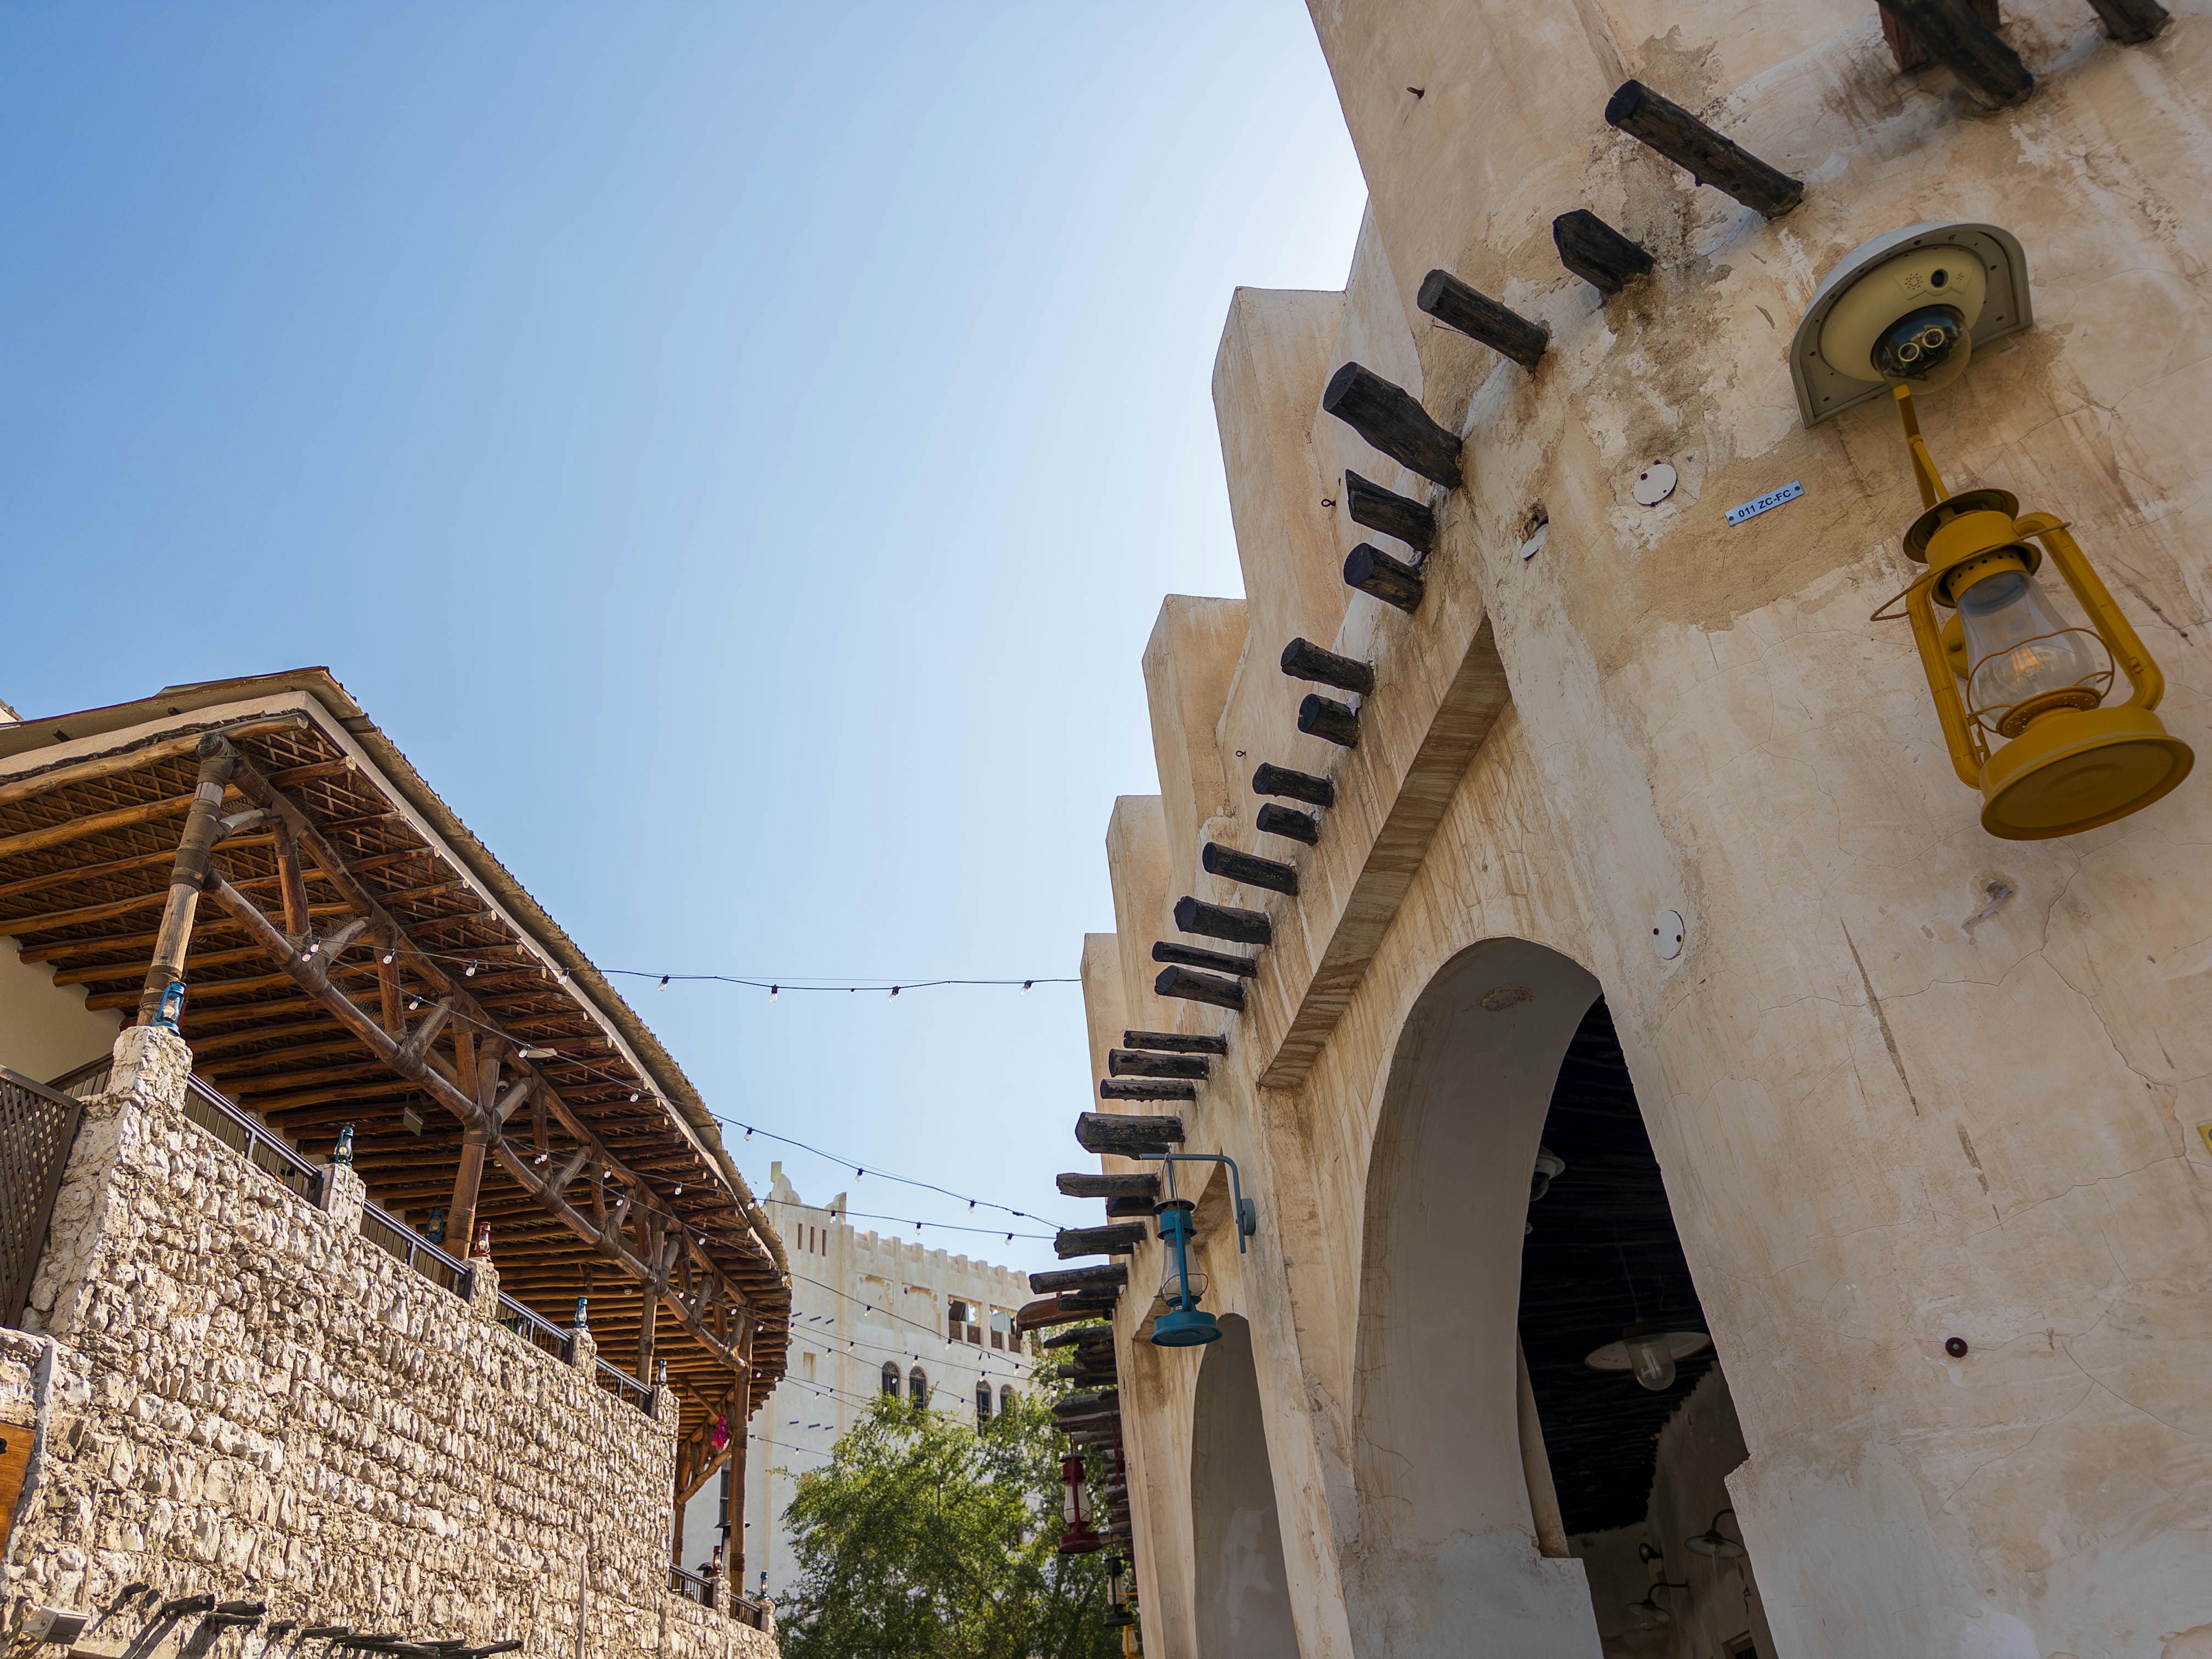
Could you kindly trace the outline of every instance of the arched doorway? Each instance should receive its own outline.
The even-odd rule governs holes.
[[[1248,1325],[1241,1316],[1225,1316],[1221,1320],[1222,1338],[1206,1347],[1194,1398],[1191,1481],[1198,1652],[1205,1659],[1297,1659],[1297,1643],[1291,1612],[1272,1475]]]
[[[1749,1622],[1765,1641],[1747,1560],[1716,1561],[1688,1547],[1727,1499],[1719,1480],[1743,1455],[1731,1404],[1711,1350],[1680,1358],[1673,1381],[1656,1391],[1590,1368],[1587,1357],[1634,1323],[1705,1326],[1639,1109],[1596,980],[1564,956],[1527,941],[1500,939],[1471,947],[1441,969],[1410,1012],[1393,1056],[1368,1171],[1358,1341],[1355,1457],[1359,1531],[1345,1574],[1353,1644],[1362,1659],[1420,1659],[1467,1652],[1470,1639],[1532,1659],[1608,1659],[1771,1650],[1728,1646]],[[1530,1195],[1540,1147],[1565,1164],[1539,1200]],[[1653,1596],[1664,1623],[1635,1607]]]
[[[1529,1659],[1601,1659],[1601,1647],[1581,1563],[1540,1553],[1520,1442],[1516,1323],[1529,1180],[1562,1055],[1600,990],[1595,977],[1559,953],[1525,941],[1503,939],[1472,946],[1442,968],[1409,1013],[1394,1054],[1367,1175],[1356,1366],[1354,1476],[1358,1501],[1358,1538],[1346,1564],[1347,1608],[1355,1651],[1365,1659],[1425,1659],[1465,1654],[1476,1631],[1487,1646]]]

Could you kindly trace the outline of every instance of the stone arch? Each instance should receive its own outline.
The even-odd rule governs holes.
[[[1355,1652],[1365,1659],[1419,1659],[1467,1652],[1470,1632],[1481,1631],[1486,1645],[1536,1659],[1598,1659],[1601,1644],[1581,1562],[1540,1553],[1518,1421],[1516,1319],[1529,1179],[1564,1053],[1601,988],[1587,970],[1557,951],[1524,940],[1501,938],[1470,946],[1441,967],[1408,1013],[1392,1057],[1367,1172],[1356,1355],[1354,1478],[1359,1531],[1346,1563],[1347,1607]]]
[[[1193,1401],[1191,1486],[1195,1560],[1197,1651],[1206,1659],[1295,1659],[1299,1650],[1290,1605],[1274,1492],[1249,1326],[1239,1316],[1221,1318],[1222,1337],[1205,1348]]]

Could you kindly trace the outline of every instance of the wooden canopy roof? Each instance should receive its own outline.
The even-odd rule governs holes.
[[[0,727],[0,932],[98,1009],[135,1010],[149,967],[205,734],[222,732],[240,759],[222,809],[228,820],[191,938],[183,1030],[201,1076],[312,1158],[327,1158],[343,1123],[356,1126],[356,1164],[374,1202],[416,1225],[453,1190],[467,1127],[489,1141],[476,1216],[492,1225],[492,1256],[506,1292],[562,1327],[584,1293],[603,1358],[634,1370],[649,1311],[654,1349],[685,1401],[681,1431],[697,1469],[714,1412],[747,1418],[784,1373],[791,1309],[782,1243],[724,1148],[715,1121],[673,1060],[580,951],[451,812],[325,670],[315,669],[169,690],[142,702]]]

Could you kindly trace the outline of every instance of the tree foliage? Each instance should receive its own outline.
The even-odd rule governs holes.
[[[837,1443],[827,1465],[799,1474],[787,1519],[800,1571],[793,1595],[778,1607],[779,1637],[787,1659],[1115,1659],[1121,1651],[1118,1633],[1103,1627],[1107,1580],[1101,1555],[1060,1557],[1054,1547],[1060,1531],[1060,1440],[1051,1432],[1049,1399],[1024,1396],[983,1425],[881,1396]]]

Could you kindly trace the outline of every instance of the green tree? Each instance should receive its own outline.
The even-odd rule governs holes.
[[[787,1517],[800,1570],[797,1586],[778,1608],[779,1637],[787,1659],[1117,1659],[1120,1633],[1103,1627],[1107,1600],[1103,1555],[1060,1556],[1061,1441],[1051,1431],[1049,1399],[1024,1396],[985,1426],[881,1396],[839,1442],[826,1466],[799,1474]]]

